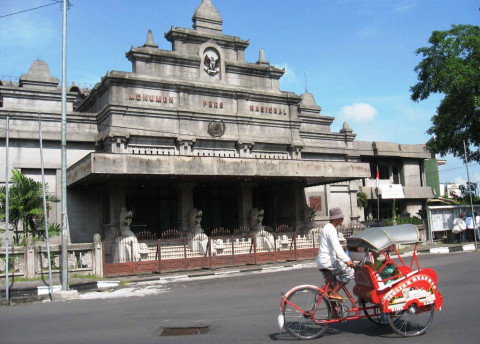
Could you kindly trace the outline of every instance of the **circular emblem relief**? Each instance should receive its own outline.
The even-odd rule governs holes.
[[[211,76],[217,75],[220,69],[220,58],[219,54],[215,49],[211,48],[207,48],[204,52],[203,57],[204,55],[204,71]]]
[[[224,135],[225,131],[225,125],[223,121],[219,120],[214,120],[216,121],[212,121],[209,123],[207,132],[213,137],[220,137]]]

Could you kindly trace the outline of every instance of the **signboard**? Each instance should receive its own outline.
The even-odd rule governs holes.
[[[382,199],[395,199],[404,198],[404,194],[402,185],[400,184],[391,184],[389,185],[380,185],[380,191]]]
[[[452,211],[450,210],[440,210],[437,212],[432,212],[431,217],[431,230],[434,231],[441,231],[450,230],[453,226],[454,215]]]

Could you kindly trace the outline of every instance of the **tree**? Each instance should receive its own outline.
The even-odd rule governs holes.
[[[478,197],[476,196],[476,192],[478,185],[477,183],[471,182],[467,182],[466,185],[460,185],[459,188],[462,195],[461,202],[461,204],[470,204],[470,199],[472,199],[473,203],[478,203]]]
[[[44,226],[42,184],[32,179],[25,176],[19,171],[13,170],[9,188],[9,222],[13,226],[15,234],[14,241],[16,245],[25,242],[29,232],[35,239],[43,239],[45,235]],[[0,218],[5,221],[5,211],[6,189],[4,185],[0,190],[0,200],[1,204],[0,211]],[[46,194],[47,210],[50,209],[49,202],[58,202],[58,200],[54,195]],[[21,223],[22,227],[22,235],[20,236],[18,228]],[[49,227],[54,230],[59,228],[54,225]]]
[[[469,160],[480,162],[480,151],[470,151],[470,145],[478,147],[480,140],[480,27],[471,25],[452,25],[451,29],[446,31],[434,31],[429,40],[430,46],[416,50],[416,55],[423,55],[423,60],[413,69],[417,72],[419,82],[410,88],[412,100],[417,101],[425,100],[432,94],[437,93],[445,96],[438,107],[437,112],[432,118],[432,126],[427,130],[428,134],[434,135],[435,139],[430,141],[426,146],[431,152],[443,155],[450,153],[457,157],[464,158],[464,140],[466,145]]]

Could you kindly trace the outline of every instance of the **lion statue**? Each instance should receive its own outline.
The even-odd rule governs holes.
[[[312,208],[307,205],[305,205],[304,208],[304,218],[305,224],[312,224],[313,220],[315,219],[316,211],[314,208]]]
[[[195,235],[198,234],[203,233],[203,230],[201,226],[202,216],[203,215],[202,210],[198,210],[197,208],[193,208],[190,213],[190,232]]]
[[[120,214],[120,225],[119,223],[121,234],[115,239],[115,245],[114,262],[135,262],[140,260],[139,246],[138,241],[135,235],[131,230],[130,227],[132,220],[132,211],[127,210],[126,208],[122,208]]]
[[[255,207],[251,210],[250,217],[250,223],[251,231],[255,233],[256,233],[263,229],[262,220],[263,222],[264,216],[264,211],[263,209],[259,209]]]

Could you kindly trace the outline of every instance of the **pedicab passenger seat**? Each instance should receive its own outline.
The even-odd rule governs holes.
[[[407,224],[403,225],[386,227],[371,227],[347,239],[347,245],[350,250],[356,250],[361,247],[368,251],[379,252],[387,248],[392,245],[417,243],[419,238],[417,226]],[[408,276],[417,272],[417,270],[413,271],[407,266],[403,265],[396,265],[397,271],[393,276],[382,279],[379,273],[366,264],[356,268],[354,293],[362,299],[375,303],[381,302],[379,296],[404,279]]]

